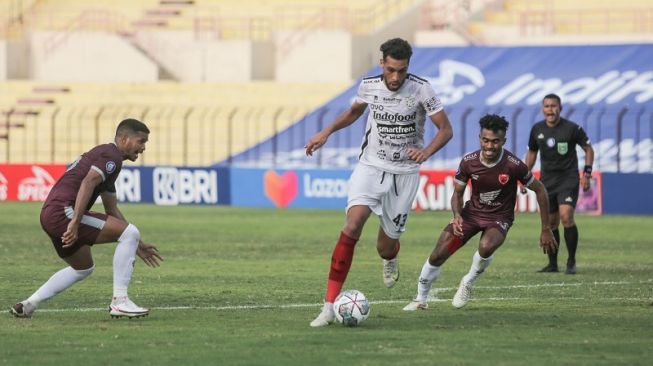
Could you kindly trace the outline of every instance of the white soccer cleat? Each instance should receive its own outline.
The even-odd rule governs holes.
[[[412,301],[402,309],[405,311],[409,311],[426,310],[428,307],[428,303],[425,301],[420,301],[416,299]]]
[[[332,303],[325,303],[320,313],[310,324],[311,327],[320,327],[329,325],[335,321],[335,315]]]
[[[118,318],[123,317],[134,318],[143,317],[149,315],[149,309],[138,306],[134,303],[127,297],[120,297],[118,298],[113,298],[112,302],[110,306],[110,314],[112,318]]]
[[[389,288],[393,287],[399,279],[399,272],[398,257],[391,260],[387,260],[383,259],[383,280],[386,287]]]
[[[457,291],[454,296],[452,300],[452,305],[456,308],[462,308],[470,301],[471,297],[472,288],[472,284],[465,282],[463,278],[460,283]]]
[[[30,318],[33,314],[36,309],[34,305],[29,302],[25,300],[14,305],[10,308],[10,312],[13,316],[21,318]]]

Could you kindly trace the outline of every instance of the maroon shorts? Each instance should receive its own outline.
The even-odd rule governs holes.
[[[67,207],[52,205],[47,205],[42,208],[40,218],[41,225],[43,229],[49,236],[58,254],[62,259],[73,254],[83,245],[93,245],[105,223],[107,218],[106,214],[89,211],[86,211],[83,216],[78,231],[78,240],[71,246],[64,249],[61,239],[62,235],[66,232],[68,224],[70,223],[73,212],[73,208],[69,206]]]
[[[463,231],[462,246],[475,235],[479,232],[484,231],[491,228],[495,228],[501,232],[505,238],[509,230],[512,225],[512,221],[505,221],[494,219],[488,219],[470,215],[463,210],[462,216],[463,218]],[[446,226],[444,230],[453,235],[453,228],[451,223]]]

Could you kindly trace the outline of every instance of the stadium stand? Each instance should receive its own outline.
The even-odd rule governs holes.
[[[147,164],[207,165],[254,145],[282,130],[347,86],[339,83],[325,84],[284,84],[269,82],[206,84],[193,84],[166,82],[146,84],[110,84],[84,83],[60,85],[46,85],[34,82],[11,81],[0,84],[0,105],[5,123],[0,125],[0,151],[0,161],[15,163],[30,162],[67,163],[78,153],[112,138],[117,121],[130,117],[142,119],[150,126],[152,133],[147,152],[140,163]]]

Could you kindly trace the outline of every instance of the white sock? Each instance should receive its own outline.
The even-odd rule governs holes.
[[[54,274],[32,295],[26,300],[36,307],[38,306],[40,302],[50,299],[59,293],[70,287],[77,282],[82,280],[90,275],[94,270],[94,266],[84,270],[76,270],[69,266],[60,270]]]
[[[137,228],[130,223],[119,237],[113,259],[113,297],[126,297],[128,288],[134,268],[136,252],[140,239],[140,234]]]
[[[477,250],[474,254],[471,266],[469,272],[462,278],[466,282],[472,284],[479,275],[484,272],[487,267],[489,266],[493,259],[493,255],[487,258],[482,258]]]
[[[417,295],[416,300],[422,302],[426,301],[433,282],[436,280],[440,273],[442,267],[431,265],[427,259],[421,271],[420,276],[418,282],[417,290]]]

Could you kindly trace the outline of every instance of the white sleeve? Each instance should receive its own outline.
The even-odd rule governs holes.
[[[430,83],[425,83],[420,89],[420,101],[422,105],[426,112],[426,116],[430,116],[444,109],[441,101],[436,95]]]
[[[367,104],[371,103],[366,99],[368,98],[367,93],[368,89],[365,84],[363,79],[359,85],[356,97],[354,99],[355,102],[361,104]]]

